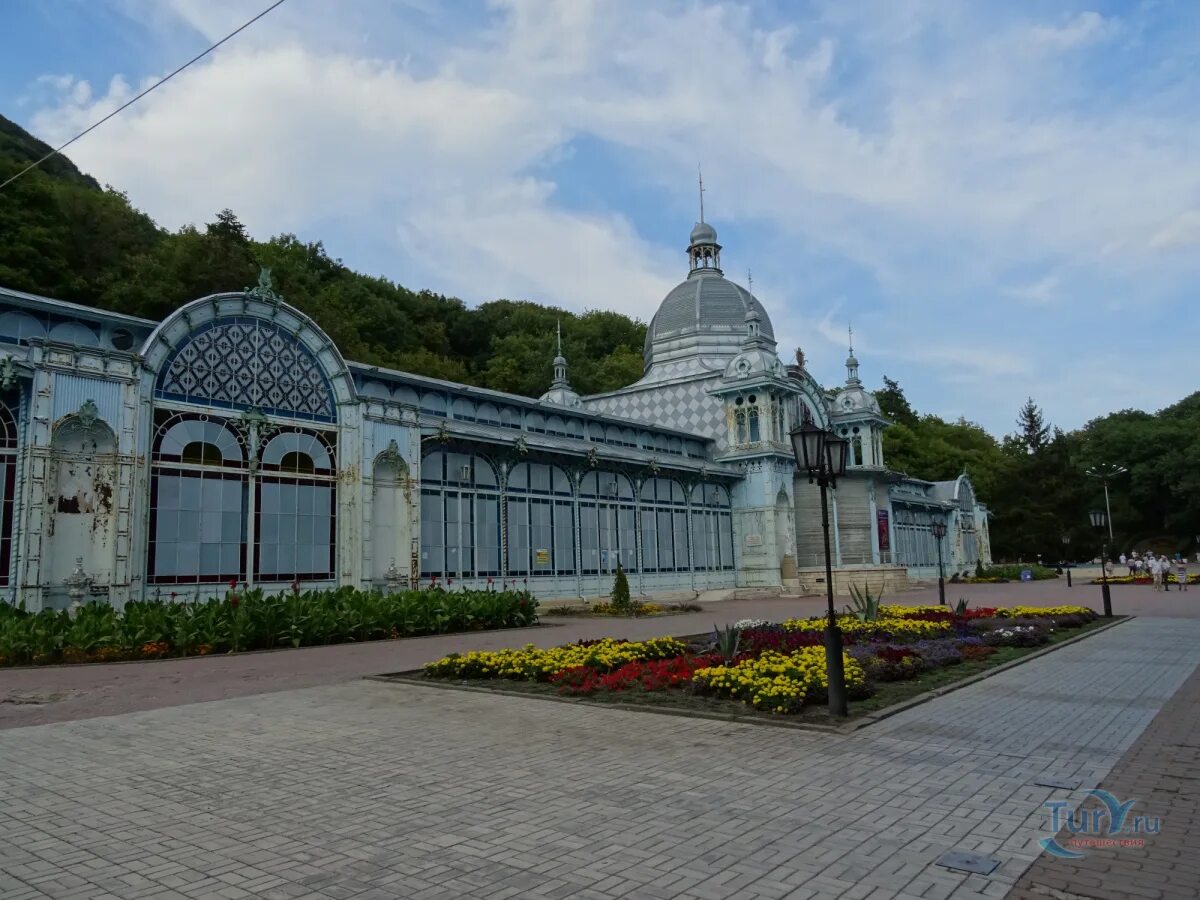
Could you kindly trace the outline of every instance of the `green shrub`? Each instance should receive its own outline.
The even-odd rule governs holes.
[[[618,564],[610,600],[612,608],[620,614],[628,614],[632,608],[630,591],[627,577],[622,566]]]
[[[223,598],[192,602],[152,600],[128,602],[121,612],[105,603],[89,603],[78,609],[73,619],[68,611],[47,610],[34,614],[0,601],[0,665],[16,665],[151,658],[287,646],[296,647],[532,625],[537,622],[537,600],[526,591],[465,590],[449,591],[437,587],[389,594],[345,588],[265,594],[261,588],[239,591],[232,586]]]

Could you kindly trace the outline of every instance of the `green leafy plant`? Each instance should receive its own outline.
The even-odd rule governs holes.
[[[610,601],[614,609],[623,614],[631,613],[632,609],[630,591],[627,577],[622,566],[618,564]]]
[[[847,614],[856,617],[859,621],[868,622],[879,620],[882,600],[882,592],[877,595],[873,595],[869,586],[865,586],[861,589],[855,585],[850,585],[852,604],[846,607]]]
[[[954,609],[954,614],[961,617],[965,615],[968,609],[968,599],[960,597],[956,603]]]
[[[739,652],[741,640],[741,630],[735,625],[730,625],[723,629],[714,625],[714,644],[716,651],[727,663],[732,661]]]

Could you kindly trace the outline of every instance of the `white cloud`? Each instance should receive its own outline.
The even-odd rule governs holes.
[[[1091,12],[1047,21],[996,8],[942,3],[828,4],[786,23],[739,3],[494,0],[479,17],[423,0],[396,7],[289,4],[73,147],[72,158],[169,226],[208,219],[221,206],[232,206],[257,236],[289,230],[317,239],[323,222],[361,220],[360,233],[395,236],[397,276],[477,301],[505,294],[573,306],[616,308],[648,319],[662,293],[682,273],[677,250],[639,232],[635,211],[562,202],[553,175],[580,135],[598,143],[684,203],[694,164],[704,161],[713,218],[777,234],[780,253],[762,260],[746,245],[726,254],[756,268],[756,290],[771,310],[777,333],[805,346],[819,336],[813,355],[839,364],[845,337],[837,297],[862,325],[862,346],[879,360],[931,367],[955,381],[993,380],[988,390],[1022,393],[1053,363],[1035,331],[983,319],[1016,299],[1067,315],[1099,301],[1078,272],[1111,285],[1104,302],[1119,312],[1198,273],[1194,254],[1163,252],[1200,243],[1200,170],[1193,161],[1200,125],[1141,95],[1090,102],[1099,86],[1075,63],[1126,32],[1122,23]],[[85,82],[52,83],[61,100],[35,117],[35,130],[49,141],[65,138],[130,95],[124,80],[97,96]],[[244,3],[173,0],[167,5],[124,0],[133,17],[215,38],[246,18]],[[831,261],[860,273],[850,288],[815,270]],[[1014,285],[1011,272],[1049,273]],[[353,248],[330,247],[353,264]]]

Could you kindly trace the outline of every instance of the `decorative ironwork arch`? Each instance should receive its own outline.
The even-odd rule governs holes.
[[[311,350],[281,325],[253,316],[225,316],[200,325],[172,350],[160,369],[156,385],[157,398],[231,410],[259,410],[263,413],[325,423],[336,422],[336,402],[332,385]]]

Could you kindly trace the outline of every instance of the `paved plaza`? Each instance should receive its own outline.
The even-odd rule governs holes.
[[[89,718],[1,730],[0,897],[9,898],[361,898],[782,898],[954,898],[1019,896],[1116,897],[1091,879],[1076,893],[1055,893],[1055,862],[1043,859],[1030,875],[1049,870],[1049,880],[1020,882],[1049,836],[1045,801],[1056,796],[1078,804],[1085,789],[1120,775],[1122,758],[1158,729],[1164,704],[1187,702],[1200,654],[1200,619],[1141,617],[845,736],[356,680]],[[934,864],[947,849],[996,855],[1003,864],[988,877],[949,871]],[[1163,848],[1182,847],[1195,820],[1179,807],[1142,810],[1163,816]],[[1135,896],[1196,897],[1185,863]],[[1074,792],[1034,786],[1043,776],[1081,781]],[[91,668],[97,675],[147,666]],[[1176,711],[1195,721],[1195,704]],[[258,655],[287,662],[295,653]]]

